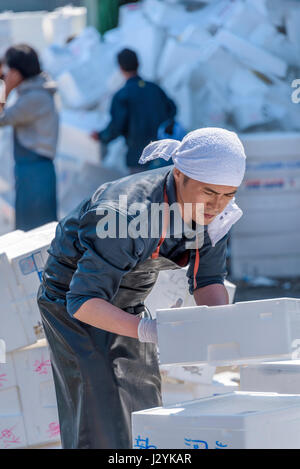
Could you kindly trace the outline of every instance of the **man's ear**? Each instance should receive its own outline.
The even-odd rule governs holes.
[[[176,180],[178,181],[178,178],[179,180],[181,174],[180,170],[179,170],[176,168],[173,169],[173,174]]]

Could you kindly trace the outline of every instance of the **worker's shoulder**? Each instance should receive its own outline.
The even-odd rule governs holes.
[[[120,213],[132,218],[132,208],[137,204],[142,204],[146,207],[150,204],[163,202],[163,197],[164,185],[168,175],[171,170],[170,167],[164,167],[131,175],[105,184],[99,187],[92,196],[90,200],[89,210],[98,210],[100,207],[105,208],[110,208]]]

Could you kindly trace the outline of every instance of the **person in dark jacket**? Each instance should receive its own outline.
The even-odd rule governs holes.
[[[15,205],[16,217],[15,228],[27,231],[57,219],[56,190],[56,175],[53,161],[56,151],[58,132],[58,116],[54,101],[55,86],[41,70],[37,53],[30,46],[21,44],[10,48],[6,51],[2,66],[2,70],[6,87],[6,97],[15,88],[17,92],[17,100],[12,106],[2,108],[0,115],[0,126],[11,125],[14,130],[15,189],[16,195]]]
[[[151,82],[143,80],[138,74],[138,69],[139,65],[137,56],[135,52],[128,49],[124,49],[118,55],[118,62],[122,73],[126,80],[126,84],[113,96],[111,107],[111,120],[108,126],[102,131],[92,133],[93,138],[107,144],[118,137],[123,136],[125,137],[128,149],[126,158],[127,164],[131,173],[147,169],[138,165],[138,161],[145,146],[152,141],[157,139],[157,132],[160,125],[164,122],[176,115],[176,107],[174,103],[164,92],[159,86]]]
[[[172,158],[174,165],[147,171],[104,184],[90,198],[85,200],[59,223],[49,253],[38,295],[38,302],[45,332],[51,351],[51,360],[58,404],[60,427],[63,448],[88,448],[127,449],[135,445],[131,438],[131,412],[161,405],[160,378],[156,349],[157,339],[156,322],[145,307],[144,301],[156,282],[159,271],[189,266],[187,273],[190,292],[198,305],[219,305],[228,303],[228,294],[223,283],[226,273],[226,248],[229,228],[241,217],[241,211],[232,200],[242,180],[245,169],[245,156],[242,144],[234,133],[220,129],[201,129],[188,134],[182,142],[167,139],[149,144],[142,154],[142,163],[162,156],[166,159]],[[167,211],[173,206],[181,224],[174,225]],[[197,204],[203,207],[203,218],[198,220]],[[184,220],[188,229],[180,231]],[[186,202],[192,210],[185,211]],[[157,210],[160,206],[163,216]]]

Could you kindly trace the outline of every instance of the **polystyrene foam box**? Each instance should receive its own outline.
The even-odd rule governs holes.
[[[287,69],[287,65],[284,61],[268,52],[267,52],[260,48],[255,46],[246,40],[237,36],[226,30],[222,29],[217,35],[216,38],[220,45],[231,51],[235,55],[239,57],[243,63],[252,68],[266,74],[273,74],[279,77],[284,77]]]
[[[5,449],[23,447],[27,445],[27,440],[25,430],[19,391],[11,352],[6,354],[6,362],[0,364],[0,449]]]
[[[15,366],[18,384],[20,389],[20,394],[26,431],[29,445],[44,443],[59,440],[60,435],[57,410],[55,391],[48,348],[45,340],[41,340],[32,346],[24,348],[13,353],[13,358]]]
[[[91,111],[73,111],[72,113],[68,111],[64,111],[61,115],[61,119],[58,143],[58,153],[72,156],[82,163],[87,162],[97,164],[99,164],[101,155],[100,147],[99,143],[94,141],[90,136],[91,132],[98,130],[103,126],[104,120],[103,116],[99,112]]]
[[[282,394],[300,394],[300,360],[290,360],[288,361],[266,362],[259,364],[248,365],[240,368],[241,390],[243,391],[276,392]]]
[[[26,447],[27,445],[27,441],[23,418],[21,414],[9,415],[0,416],[0,449],[10,449]]]
[[[6,254],[13,271],[17,285],[22,289],[25,300],[35,299],[41,281],[43,269],[48,256],[47,250],[54,236],[54,227],[48,231],[42,231],[34,233],[32,236],[28,236],[21,242],[7,247]],[[36,302],[34,302],[33,309],[30,305],[30,312],[33,325],[39,327],[40,323],[40,314]]]
[[[181,308],[157,311],[158,341],[161,364],[177,364],[210,363],[216,365],[242,363],[246,364],[250,361],[277,358],[290,358],[293,351],[293,344],[295,340],[300,339],[300,300],[289,298],[282,298],[278,299],[244,302],[228,305],[211,307],[201,306],[189,308]]]
[[[17,283],[10,265],[5,254],[0,254],[0,294],[1,298],[0,317],[0,321],[1,325],[0,330],[0,338],[4,340],[6,345],[6,351],[9,352],[13,350],[34,343],[37,339],[31,319],[30,321],[31,315],[29,310],[29,306],[24,298],[24,295]]]
[[[162,407],[132,413],[133,443],[133,448],[201,449],[267,449],[300,448],[300,396],[292,395],[280,395],[273,393],[257,393],[236,392],[228,394],[199,399],[195,401],[162,408]]]
[[[179,299],[182,306],[195,306],[196,304],[193,295],[190,294],[188,289],[187,268],[180,269],[161,271],[155,284],[155,285],[145,300],[145,304],[151,313],[152,317],[155,317],[157,309],[170,308],[176,305]],[[232,283],[226,280],[225,279],[225,284],[229,297],[230,304],[233,302],[236,286]]]
[[[189,383],[167,383],[162,382],[162,398],[163,406],[167,406],[183,402],[192,401],[204,397],[208,397],[214,395],[224,394],[239,390],[238,389],[238,385],[232,386],[226,386],[218,382],[214,381],[209,384],[203,383],[199,384]]]
[[[16,386],[17,384],[16,376],[13,362],[11,353],[6,353],[6,359],[5,363],[0,363],[0,392],[4,389],[10,388]]]

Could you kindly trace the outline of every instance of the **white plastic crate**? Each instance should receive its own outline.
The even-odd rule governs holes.
[[[267,362],[259,364],[245,366],[240,368],[241,390],[246,391],[273,392],[283,394],[300,394],[300,360],[291,360],[287,361]]]
[[[28,445],[35,445],[59,440],[60,436],[55,391],[48,348],[45,340],[40,340],[35,344],[17,351],[13,352],[13,359],[15,367],[26,432]]]
[[[177,449],[280,449],[287,448],[300,449],[300,396],[290,395],[280,395],[273,393],[255,393],[235,392],[229,394],[200,399],[192,402],[176,404],[172,406],[156,408],[133,413],[132,417],[133,439],[133,448],[162,449],[160,448]]]
[[[251,361],[267,359],[290,358],[293,351],[294,341],[300,338],[300,300],[289,298],[282,298],[278,299],[243,302],[230,305],[212,307],[202,306],[164,310],[157,310],[158,339],[160,363],[164,365],[179,364],[208,363],[216,365],[230,365],[239,363],[246,364]]]

